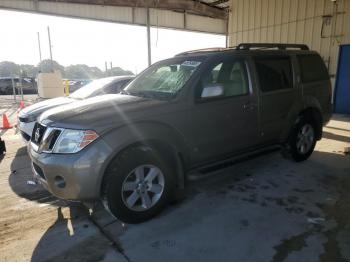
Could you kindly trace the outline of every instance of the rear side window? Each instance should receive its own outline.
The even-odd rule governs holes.
[[[301,73],[301,81],[305,83],[310,82],[327,80],[329,77],[327,69],[322,59],[319,55],[298,55],[297,57]]]
[[[260,87],[263,92],[270,92],[275,91],[292,88],[293,86],[292,70],[291,66],[291,62],[289,57],[261,57],[255,58],[255,62],[260,83]]]

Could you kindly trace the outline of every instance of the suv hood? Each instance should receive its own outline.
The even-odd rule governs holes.
[[[24,117],[36,118],[37,117],[42,113],[45,111],[58,106],[63,105],[73,102],[77,100],[67,97],[58,97],[60,98],[55,98],[42,101],[26,107],[20,111],[19,116]]]
[[[146,117],[148,112],[152,114],[161,112],[158,107],[169,102],[121,94],[108,94],[87,99],[54,108],[43,113],[39,118],[39,122],[45,125],[57,127],[77,129],[91,129],[100,132],[104,131],[110,127],[114,128],[136,119]]]

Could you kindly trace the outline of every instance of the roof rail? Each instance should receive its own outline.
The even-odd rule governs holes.
[[[174,56],[178,56],[191,54],[205,52],[214,52],[225,51],[229,50],[236,49],[236,47],[226,47],[228,48],[222,47],[216,47],[212,48],[209,48],[199,49],[187,51],[180,53],[179,53]]]
[[[264,49],[273,48],[277,48],[280,50],[285,50],[288,48],[293,48],[303,50],[309,50],[309,48],[307,45],[303,44],[288,44],[270,43],[240,43],[236,48],[236,50],[249,50],[252,48],[259,48]]]

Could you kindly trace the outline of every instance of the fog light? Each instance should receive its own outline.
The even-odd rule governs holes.
[[[55,185],[59,188],[64,188],[66,185],[64,178],[60,176],[56,176],[55,179]]]

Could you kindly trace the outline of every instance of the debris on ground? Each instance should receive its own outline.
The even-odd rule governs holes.
[[[308,223],[315,224],[320,224],[325,221],[325,219],[320,217],[316,217],[318,218],[309,218],[307,219]]]

